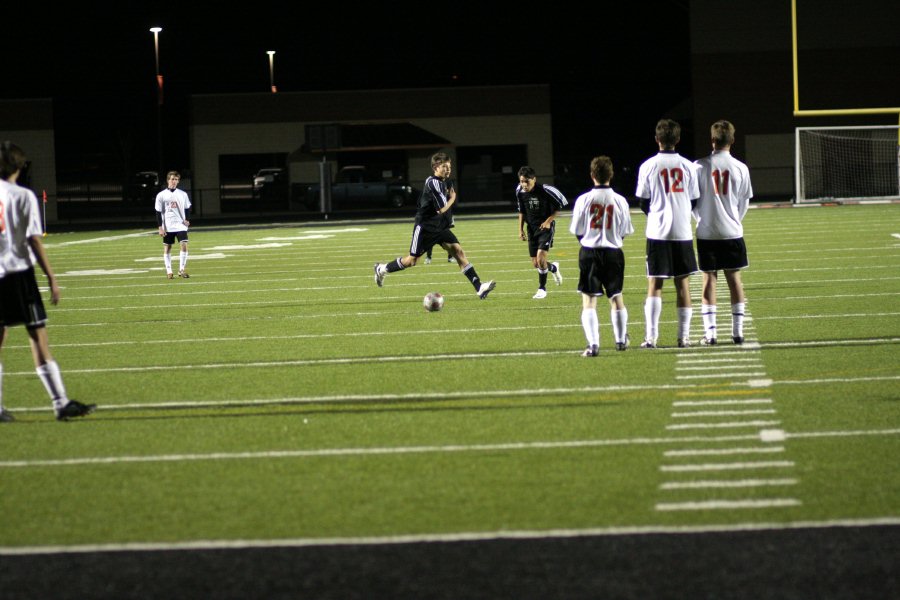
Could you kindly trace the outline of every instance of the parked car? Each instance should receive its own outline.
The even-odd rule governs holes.
[[[266,186],[285,182],[285,168],[263,168],[257,172],[253,179],[253,188],[254,192],[259,192],[262,188]]]
[[[415,199],[415,190],[400,178],[385,179],[380,173],[375,173],[363,166],[346,166],[341,168],[332,184],[332,203],[335,208],[354,206],[387,206],[399,208]],[[307,205],[311,207],[318,207],[319,185],[312,185],[307,192]]]
[[[127,199],[138,201],[143,201],[155,197],[160,188],[159,181],[159,177],[157,171],[142,171],[133,174],[129,179],[126,191],[126,195]]]

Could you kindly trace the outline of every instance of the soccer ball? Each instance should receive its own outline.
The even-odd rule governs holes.
[[[444,298],[442,294],[438,292],[430,292],[423,297],[423,305],[426,311],[433,312],[439,311],[442,309],[444,302]]]

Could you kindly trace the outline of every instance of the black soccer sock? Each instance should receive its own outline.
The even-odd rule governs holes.
[[[396,272],[402,270],[406,268],[401,262],[401,258],[397,258],[397,259],[386,264],[386,269],[387,273],[391,273]]]
[[[548,276],[547,272],[539,272],[539,288],[542,289],[546,289],[546,284]]]
[[[469,280],[475,288],[476,292],[479,291],[481,285],[480,280],[475,270],[474,266],[470,263],[463,269],[463,273]]]

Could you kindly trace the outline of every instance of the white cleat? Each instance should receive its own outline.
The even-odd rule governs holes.
[[[551,273],[553,277],[556,284],[561,285],[563,280],[558,262],[553,262],[552,265],[556,267],[556,271],[552,272]]]
[[[494,289],[496,285],[494,281],[492,280],[481,285],[477,293],[478,297],[483,300],[487,297],[490,292]]]
[[[383,287],[385,273],[383,269],[385,265],[377,263],[374,266],[374,280],[378,287]]]
[[[547,293],[545,289],[538,289],[536,293],[534,294],[532,298],[535,299],[543,299],[547,297]]]

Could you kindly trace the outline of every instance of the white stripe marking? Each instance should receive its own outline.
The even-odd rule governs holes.
[[[659,503],[655,506],[657,511],[702,510],[735,509],[778,508],[801,506],[801,502],[795,499],[789,498],[785,499],[753,500],[738,500],[734,501],[716,500],[697,502],[669,503]]]
[[[679,380],[692,379],[701,379],[724,378],[730,379],[738,377],[758,377],[766,375],[765,371],[760,372],[742,373],[735,372],[723,373],[712,373],[697,375],[676,375],[675,378]]]
[[[673,425],[668,425],[665,429],[672,430],[699,429],[716,428],[729,428],[752,427],[765,427],[780,424],[780,421],[747,421],[720,423],[693,423]]]
[[[711,371],[729,369],[755,369],[764,368],[764,365],[761,364],[759,360],[755,360],[752,364],[743,365],[735,364],[730,364],[714,366],[703,366],[689,367],[677,366],[676,370],[680,372],[683,371]]]
[[[712,449],[698,449],[670,450],[663,453],[665,457],[689,456],[725,455],[755,453],[776,453],[785,451],[783,446],[775,446],[773,447],[752,447],[734,448]]]
[[[665,482],[658,487],[662,490],[691,489],[706,489],[758,487],[767,486],[788,486],[797,484],[799,480],[791,478],[782,478],[778,479],[757,479],[735,480],[708,480],[677,482]]]
[[[724,400],[685,401],[679,401],[673,402],[673,407],[702,406],[729,405],[771,404],[773,403],[772,399],[728,399]]]
[[[752,410],[732,410],[710,411],[696,411],[680,413],[674,413],[670,416],[674,418],[689,418],[703,416],[733,416],[759,414],[774,414],[778,411],[774,409],[754,409]]]
[[[794,461],[759,461],[755,462],[721,463],[712,463],[688,465],[664,465],[659,468],[663,472],[694,472],[717,471],[758,469],[777,468],[790,468],[795,466]]]

